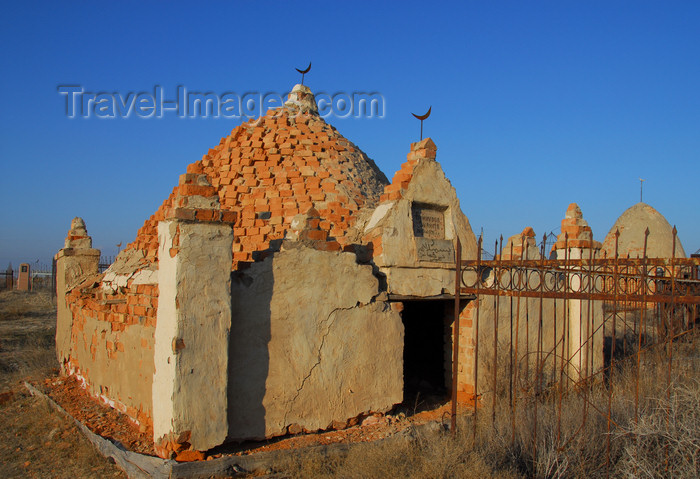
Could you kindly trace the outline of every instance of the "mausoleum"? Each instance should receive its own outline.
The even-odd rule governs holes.
[[[463,259],[476,259],[476,240],[454,190],[436,159],[436,146],[430,138],[412,144],[406,161],[390,182],[370,158],[320,117],[310,88],[296,84],[285,105],[237,127],[184,172],[170,195],[137,233],[135,239],[103,274],[97,272],[98,251],[93,249],[84,223],[76,217],[63,249],[57,254],[59,299],[57,353],[64,373],[80,377],[87,389],[146,428],[152,427],[156,449],[164,458],[183,446],[205,451],[226,442],[267,438],[291,433],[344,427],[371,413],[385,413],[421,387],[446,395],[451,386],[451,358],[456,238],[460,238]],[[458,378],[459,399],[469,400],[469,378],[461,372]]]

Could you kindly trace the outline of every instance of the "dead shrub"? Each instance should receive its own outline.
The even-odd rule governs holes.
[[[670,397],[650,398],[641,414],[637,423],[633,423],[618,433],[618,437],[623,435],[626,439],[623,453],[618,464],[618,476],[632,478],[642,477],[655,478],[660,477],[695,478],[700,476],[700,381],[691,380],[672,388]]]

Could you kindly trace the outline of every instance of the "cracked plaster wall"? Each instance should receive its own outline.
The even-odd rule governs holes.
[[[235,440],[271,437],[299,428],[310,431],[324,429],[371,411],[386,411],[403,399],[403,327],[400,316],[379,294],[379,284],[369,265],[357,265],[355,254],[320,251],[286,241],[282,251],[233,274],[232,291],[233,318],[229,362],[229,438]]]

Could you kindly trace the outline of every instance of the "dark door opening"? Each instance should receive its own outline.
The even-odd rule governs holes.
[[[404,376],[404,404],[410,406],[422,403],[426,405],[441,402],[447,397],[448,389],[446,383],[446,360],[450,359],[448,346],[451,341],[449,326],[445,321],[446,302],[441,300],[404,301],[404,308],[402,312],[402,319],[404,327],[404,352],[403,356]]]

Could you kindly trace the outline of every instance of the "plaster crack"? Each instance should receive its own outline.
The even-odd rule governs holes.
[[[285,412],[283,423],[284,427],[288,427],[287,420],[287,416],[290,411],[290,409],[298,398],[307,381],[311,376],[316,368],[320,365],[322,351],[327,337],[337,317],[336,313],[339,311],[344,311],[351,310],[357,307],[358,305],[345,308],[340,307],[332,310],[324,321],[327,325],[326,330],[322,337],[317,353],[317,360],[310,369],[307,375],[303,379],[293,398],[287,402],[288,406]]]

